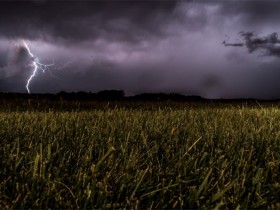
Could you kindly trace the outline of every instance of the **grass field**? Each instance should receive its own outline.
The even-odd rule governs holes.
[[[249,105],[243,104],[227,105],[211,103],[158,103],[115,105],[94,103],[85,105],[78,103],[67,104],[61,102],[54,105],[30,101],[23,105],[13,106],[8,103],[2,103],[0,114],[0,209],[36,208],[101,209],[123,208],[134,209],[179,208],[219,209],[280,208],[280,127],[280,113],[279,104],[261,104]]]

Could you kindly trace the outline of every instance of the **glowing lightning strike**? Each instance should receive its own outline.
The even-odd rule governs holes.
[[[47,69],[51,66],[54,66],[54,60],[52,64],[43,64],[39,62],[39,58],[34,56],[31,52],[28,46],[24,40],[23,41],[24,45],[26,48],[32,60],[32,65],[33,63],[34,68],[33,72],[29,78],[26,85],[26,88],[29,94],[30,94],[30,92],[29,85],[31,81],[35,76],[37,72],[38,69],[41,69],[43,73],[44,73],[46,69]]]

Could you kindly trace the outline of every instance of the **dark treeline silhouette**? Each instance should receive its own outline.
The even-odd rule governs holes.
[[[77,100],[81,101],[100,100],[121,100],[125,98],[125,94],[123,90],[104,90],[97,93],[87,92],[83,91],[75,92],[68,92],[62,91],[56,94],[35,93],[31,94],[23,93],[18,93],[0,92],[0,99],[39,99],[58,100],[62,100],[60,99],[67,100]]]
[[[0,99],[36,99],[59,100],[64,99],[62,100],[79,101],[85,101],[98,100],[102,101],[121,100],[144,101],[165,101],[169,100],[176,101],[199,101],[206,100],[199,96],[187,96],[176,93],[143,93],[133,96],[125,96],[125,92],[122,90],[105,90],[95,93],[82,91],[76,92],[68,92],[62,91],[56,94],[42,94],[34,93],[36,94],[18,93],[0,93]]]
[[[60,92],[57,94],[56,95],[59,99],[72,100],[81,100],[85,101],[90,100],[121,100],[125,98],[125,92],[122,90],[104,90],[97,93],[87,92],[83,91],[75,92],[66,92],[64,91]]]
[[[122,90],[104,90],[96,93],[82,91],[76,92],[68,92],[62,91],[56,94],[48,94],[36,93],[32,94],[22,93],[18,93],[0,92],[0,100],[7,99],[7,100],[12,99],[10,100],[17,99],[32,99],[41,100],[39,99],[48,100],[55,100],[78,101],[136,101],[184,101],[218,101],[227,103],[238,102],[242,102],[246,101],[248,102],[253,101],[280,101],[279,99],[264,100],[251,98],[233,99],[206,99],[200,96],[194,96],[196,95],[188,96],[183,95],[176,93],[142,93],[137,95],[131,96],[125,96],[125,92]]]
[[[187,96],[176,93],[143,93],[141,94],[129,97],[130,98],[136,100],[153,101],[164,101],[168,100],[177,101],[184,101],[188,100],[193,101],[200,101],[204,100],[202,97],[198,96]]]

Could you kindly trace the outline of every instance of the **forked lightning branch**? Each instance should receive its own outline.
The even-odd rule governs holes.
[[[54,66],[54,60],[52,64],[44,64],[40,63],[39,58],[35,56],[31,53],[30,49],[25,41],[23,41],[24,45],[26,48],[32,60],[32,65],[34,68],[34,70],[33,70],[31,75],[30,76],[27,81],[26,88],[29,94],[30,94],[30,90],[29,87],[30,83],[34,77],[35,77],[38,70],[38,69],[42,71],[44,73],[46,69],[47,69],[52,66]]]

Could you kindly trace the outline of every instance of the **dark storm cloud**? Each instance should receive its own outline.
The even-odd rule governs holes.
[[[279,56],[280,54],[280,46],[278,45],[280,42],[277,33],[273,33],[265,37],[257,37],[251,32],[240,32],[241,36],[244,37],[246,45],[246,48],[247,46],[249,52],[253,52],[257,50],[264,50],[266,51],[265,54],[270,55],[274,55]]]
[[[7,2],[1,3],[0,12],[0,26],[1,36],[12,38],[41,39],[52,40],[56,39],[68,41],[73,41],[92,40],[100,38],[111,40],[115,40],[133,43],[144,39],[156,37],[164,36],[164,27],[171,18],[173,9],[176,7],[176,1],[120,1],[116,2],[112,1],[71,1],[67,2],[61,1],[56,2],[52,1],[41,2],[40,4],[29,1],[25,2]]]
[[[242,43],[228,43],[225,41],[223,41],[223,45],[226,47],[230,46],[237,47],[241,47],[245,45]]]
[[[246,46],[246,49],[247,47],[249,53],[251,53],[257,51],[261,51],[263,55],[272,56],[280,56],[280,41],[278,37],[278,34],[276,33],[275,32],[264,37],[260,37],[256,36],[253,32],[240,32],[240,36],[244,38],[245,43],[228,43],[225,41],[223,41],[224,46],[241,47]]]
[[[221,13],[222,16],[230,18],[234,16],[241,15],[244,24],[257,25],[264,23],[268,21],[272,22],[277,23],[280,16],[280,15],[279,11],[280,7],[279,1],[273,0],[264,1],[256,0],[247,0],[242,1],[228,1],[222,2]]]

